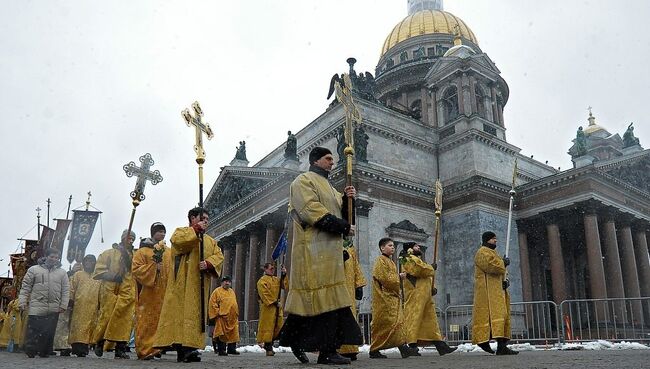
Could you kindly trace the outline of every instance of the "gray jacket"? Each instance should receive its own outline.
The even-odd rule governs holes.
[[[28,315],[45,315],[53,313],[59,313],[60,309],[67,310],[69,299],[69,280],[66,272],[58,265],[50,269],[46,268],[42,262],[41,264],[30,267],[26,273],[22,282],[22,286],[19,296],[19,305],[21,309],[28,307]]]

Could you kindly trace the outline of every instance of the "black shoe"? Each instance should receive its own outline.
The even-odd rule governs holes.
[[[357,353],[345,353],[343,354],[339,354],[342,356],[348,358],[352,361],[356,361],[357,359]]]
[[[509,348],[505,345],[501,346],[500,346],[497,348],[496,355],[517,355],[519,352],[513,350]]]
[[[48,353],[42,354],[44,353],[41,353],[37,355],[41,358],[48,358],[50,355]]]
[[[478,346],[484,351],[488,353],[492,354],[496,353],[491,349],[489,342],[485,342],[483,343],[479,343]]]
[[[228,352],[226,351],[219,351],[217,352],[218,356],[228,356]]]
[[[126,352],[127,346],[125,342],[117,342],[115,348],[114,358],[117,359],[130,359],[129,355]]]
[[[155,354],[154,357],[160,359],[162,357],[162,353],[158,352],[160,353]]]
[[[201,358],[200,356],[201,354],[196,350],[190,350],[192,351],[187,351],[185,355],[184,356],[183,361],[184,363],[197,362],[201,362]]]
[[[30,353],[26,353],[27,357],[29,358],[33,358],[35,357],[35,353],[29,352]]]
[[[318,364],[335,365],[348,365],[351,363],[351,359],[342,356],[336,352],[331,353],[323,353],[319,354],[317,361]]]
[[[77,353],[76,356],[79,357],[85,357],[88,355],[85,353]]]
[[[71,350],[69,349],[64,349],[60,351],[60,356],[67,356],[67,357],[71,356]]]
[[[227,353],[231,355],[240,355],[240,354],[236,349],[236,343],[231,343],[227,344]]]
[[[433,342],[440,356],[441,356],[454,352],[458,348],[452,348],[444,341],[435,341]]]
[[[103,356],[103,352],[104,342],[103,340],[99,341],[95,344],[94,352],[97,357],[101,357]]]
[[[420,354],[409,347],[408,345],[404,344],[400,346],[398,346],[398,348],[402,358],[407,358],[410,356],[421,356]]]
[[[292,351],[293,354],[301,363],[306,364],[304,363],[309,363],[309,360],[305,353],[301,351],[293,350]]]
[[[411,351],[411,355],[409,356],[422,356],[419,352],[419,347],[418,349],[417,343],[412,343],[407,345]]]
[[[387,356],[382,354],[381,352],[377,350],[378,351],[370,351],[369,354],[369,358],[374,359],[386,359],[387,357]]]

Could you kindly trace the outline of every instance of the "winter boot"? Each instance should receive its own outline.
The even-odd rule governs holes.
[[[375,350],[377,351],[370,351],[369,354],[369,358],[374,359],[386,359],[387,357],[387,356],[382,354],[379,350]]]
[[[417,343],[412,343],[408,344],[408,346],[411,350],[412,351],[412,355],[409,356],[421,356],[420,352],[419,354],[419,349],[417,345]]]
[[[114,358],[117,359],[128,359],[130,358],[128,354],[126,353],[127,343],[125,342],[117,342],[116,341]]]
[[[318,364],[335,365],[348,365],[351,363],[351,359],[342,356],[335,351],[333,352],[321,352],[318,357],[317,362]]]
[[[228,343],[227,346],[227,353],[231,355],[240,355],[240,354],[236,349],[236,343],[232,342],[234,343]]]
[[[293,354],[301,363],[306,364],[304,363],[309,363],[309,359],[308,358],[304,352],[300,350],[292,348],[292,352]]]
[[[519,353],[507,347],[507,339],[503,339],[499,338],[501,339],[497,339],[498,346],[497,348],[496,355],[516,355]]]
[[[491,349],[490,345],[489,340],[488,342],[480,343],[478,345],[482,350],[488,353],[492,354],[496,353]]]
[[[96,342],[94,350],[95,355],[98,357],[102,357],[103,355],[104,340],[99,340],[101,341]]]
[[[444,341],[434,341],[433,343],[435,346],[440,356],[454,352],[458,348],[452,348]]]
[[[402,358],[407,358],[410,356],[421,356],[407,345],[405,344],[398,346],[398,348]]]
[[[265,343],[264,345],[264,349],[266,353],[266,356],[274,356],[275,354],[273,350],[273,343]]]

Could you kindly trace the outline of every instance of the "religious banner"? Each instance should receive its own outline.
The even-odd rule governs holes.
[[[96,223],[101,212],[97,211],[91,211],[73,210],[73,217],[66,259],[72,264],[74,261],[81,262],[85,254],[86,248],[92,236]]]
[[[15,287],[17,291],[21,287],[22,281],[27,269],[26,264],[26,258],[24,253],[19,253],[15,254],[10,254],[10,259],[12,270],[14,287]],[[34,240],[34,245],[37,242]],[[27,241],[32,241],[31,239]]]
[[[55,219],[57,222],[55,233],[50,246],[52,248],[59,250],[62,255],[64,244],[65,238],[67,234],[70,224],[73,220],[65,219]]]
[[[46,226],[42,226],[41,237],[38,244],[39,253],[39,257],[45,256],[44,255],[44,253],[46,249],[50,247],[51,244],[55,234],[55,230]]]
[[[35,240],[25,240],[25,247],[24,256],[26,265],[25,266],[25,270],[34,265],[38,265],[38,259],[43,256],[43,250],[39,250],[39,241]]]

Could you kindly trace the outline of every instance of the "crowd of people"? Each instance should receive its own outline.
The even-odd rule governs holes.
[[[170,239],[171,247],[165,244],[166,227],[158,222],[151,225],[149,237],[141,240],[139,249],[134,250],[135,232],[124,230],[120,241],[98,256],[88,255],[68,273],[62,269],[59,250],[47,249],[38,264],[28,268],[16,297],[1,315],[0,346],[12,351],[22,350],[29,357],[54,355],[85,357],[92,351],[99,357],[112,350],[116,359],[129,359],[132,345],[139,360],[157,360],[165,352],[176,352],[177,362],[200,362],[206,336],[206,314],[215,353],[222,356],[238,355],[239,329],[238,303],[229,276],[221,274],[224,256],[216,241],[206,233],[210,214],[199,206],[188,211],[188,226],[176,228]],[[291,271],[282,266],[276,274],[276,263],[268,262],[262,266],[264,274],[256,283],[260,311],[257,340],[268,356],[274,356],[274,342],[290,348],[299,362],[308,363],[307,352],[318,352],[317,364],[343,365],[357,359],[363,339],[357,319],[356,300],[362,300],[366,279],[360,267],[355,245],[346,240],[355,235],[354,212],[349,220],[348,205],[353,207],[357,189],[347,185],[341,194],[329,183],[328,176],[335,162],[330,149],[316,146],[309,154],[310,169],[295,179],[290,186],[289,212],[293,222]],[[372,270],[372,315],[369,359],[387,358],[380,350],[397,347],[402,357],[420,356],[419,347],[433,345],[441,356],[456,351],[444,341],[435,312],[436,289],[433,282],[437,264],[423,261],[423,246],[413,242],[404,243],[399,259],[400,270],[394,260],[397,243],[388,237],[377,241],[380,253]],[[472,336],[474,343],[489,353],[495,353],[488,343],[494,338],[497,342],[496,355],[517,354],[507,347],[510,331],[508,282],[505,276],[509,260],[496,254],[496,235],[490,231],[483,233],[483,243],[475,255],[474,307]],[[220,286],[210,292],[211,279],[218,279]],[[287,293],[284,307],[281,298],[283,289]]]

